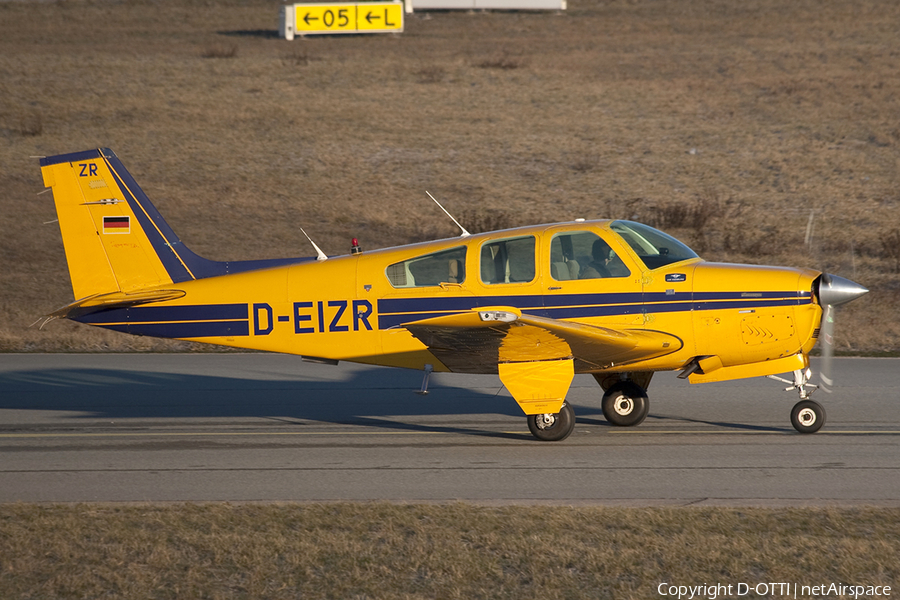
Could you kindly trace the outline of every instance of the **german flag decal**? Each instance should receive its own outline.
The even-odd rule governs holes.
[[[130,233],[130,216],[103,216],[103,234],[125,234]]]

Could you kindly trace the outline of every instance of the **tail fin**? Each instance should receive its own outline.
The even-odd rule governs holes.
[[[177,276],[170,271],[159,251],[159,245],[169,243],[140,201],[147,198],[129,176],[115,155],[108,148],[43,158],[41,166],[45,187],[52,187],[74,293],[76,299],[117,291],[123,292],[173,283]],[[162,220],[154,209],[155,216]]]
[[[71,279],[76,300],[98,295],[147,289],[190,280],[305,261],[310,259],[293,259],[229,262],[217,262],[201,258],[184,246],[116,156],[110,149],[103,148],[44,158],[40,161],[45,187],[52,187]]]

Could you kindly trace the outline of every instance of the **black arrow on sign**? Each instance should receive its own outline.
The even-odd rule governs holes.
[[[318,18],[316,17],[310,17],[310,13],[306,13],[306,14],[303,19],[307,25],[310,25],[310,20],[318,20]]]

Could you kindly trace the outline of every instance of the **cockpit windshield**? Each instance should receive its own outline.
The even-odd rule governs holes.
[[[684,244],[672,237],[656,229],[639,223],[628,221],[616,221],[611,224],[611,229],[619,235],[634,251],[644,263],[647,268],[651,270],[688,259],[698,258],[697,254]]]

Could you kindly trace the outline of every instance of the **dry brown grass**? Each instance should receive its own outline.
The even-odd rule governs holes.
[[[223,44],[219,43],[208,46],[202,53],[201,56],[205,58],[233,58],[237,56],[237,44]]]
[[[531,507],[482,508],[461,504],[447,506],[372,504],[289,505],[213,505],[125,506],[91,505],[64,506],[0,505],[0,596],[6,600],[41,598],[213,599],[380,598],[599,598],[638,599],[655,598],[659,583],[683,585],[792,582],[807,586],[834,583],[896,586],[900,572],[900,513],[895,509],[650,509]]]
[[[238,259],[312,254],[297,228],[300,224],[328,254],[346,253],[354,235],[367,249],[456,232],[423,193],[427,188],[457,215],[505,210],[514,224],[598,217],[635,217],[664,225],[711,259],[817,267],[860,281],[874,291],[839,312],[838,348],[872,351],[900,350],[900,264],[894,239],[900,224],[900,5],[892,0],[747,0],[571,1],[565,14],[495,13],[412,15],[401,35],[319,37],[289,42],[273,37],[278,8],[268,2],[109,2],[74,0],[60,3],[0,2],[0,350],[170,349],[170,342],[153,342],[56,323],[42,332],[27,325],[72,299],[57,226],[50,196],[35,196],[42,188],[36,156],[106,146],[113,147],[188,246],[211,259]],[[815,216],[812,242],[804,243],[809,213]]]

